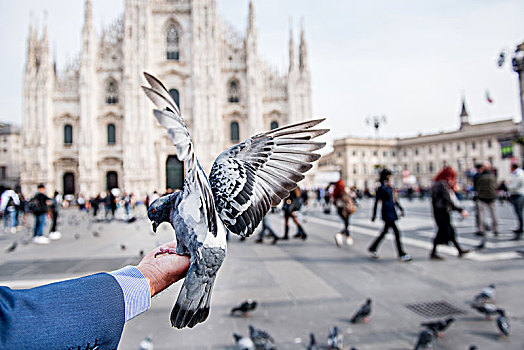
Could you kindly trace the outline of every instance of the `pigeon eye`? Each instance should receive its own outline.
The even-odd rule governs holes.
[[[156,214],[157,209],[156,211],[156,209],[152,209],[152,213],[155,214]]]

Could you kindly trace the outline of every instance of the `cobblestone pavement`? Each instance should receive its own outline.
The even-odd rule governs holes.
[[[453,312],[457,320],[435,344],[434,349],[467,349],[470,344],[476,344],[481,349],[524,349],[524,258],[518,251],[524,250],[524,241],[515,242],[510,240],[515,223],[511,207],[507,204],[497,206],[501,225],[500,234],[496,238],[489,234],[486,249],[458,258],[454,247],[442,247],[438,250],[446,257],[445,261],[430,261],[428,257],[434,230],[429,204],[426,200],[403,201],[407,216],[398,222],[406,249],[415,259],[409,263],[399,263],[391,237],[384,241],[379,250],[380,260],[370,260],[366,249],[382,227],[380,222],[370,223],[372,201],[360,202],[360,208],[351,219],[351,229],[355,244],[336,248],[333,235],[342,228],[336,214],[325,215],[314,203],[303,209],[301,219],[309,236],[306,241],[292,239],[276,244],[256,244],[254,237],[242,242],[236,237],[231,237],[227,258],[217,278],[209,320],[193,329],[175,330],[170,327],[169,314],[178,293],[179,283],[153,299],[151,310],[127,323],[119,349],[137,349],[139,341],[151,334],[156,349],[234,349],[232,333],[246,334],[249,323],[269,331],[277,341],[278,349],[305,349],[310,332],[314,332],[320,343],[325,343],[329,328],[336,324],[343,333],[345,349],[413,349],[421,323],[435,318],[414,312],[407,305],[437,302],[435,312]],[[154,236],[143,208],[137,212],[138,221],[129,224],[119,219],[109,223],[96,221],[75,209],[62,210],[59,226],[64,238],[40,247],[28,242],[30,230],[0,234],[0,283],[16,288],[25,288],[57,280],[75,277],[99,271],[107,271],[138,262],[140,250],[146,252],[171,239],[172,231],[165,223]],[[489,321],[468,307],[472,297],[491,282],[497,286],[497,305],[506,309],[511,323],[511,336],[505,339],[499,339],[494,319]],[[475,235],[472,217],[462,221],[455,218],[459,240],[466,248],[473,248],[481,242]],[[259,301],[259,307],[250,318],[230,317],[230,307],[247,298]],[[373,298],[373,313],[369,324],[350,324],[349,319],[367,297]],[[276,213],[268,217],[278,235],[283,233],[282,214]],[[5,251],[15,240],[19,243],[10,254]],[[465,202],[471,208],[472,202]]]

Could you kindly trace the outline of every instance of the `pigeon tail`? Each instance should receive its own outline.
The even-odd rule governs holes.
[[[225,256],[225,249],[218,247],[203,247],[201,253],[201,257],[192,256],[192,262],[177,299],[170,316],[172,326],[180,329],[186,327],[192,328],[197,324],[206,320],[209,314],[211,294],[217,271],[220,267]]]
[[[206,283],[205,285],[197,286],[197,290],[189,290],[185,280],[172,311],[170,318],[172,326],[181,329],[185,327],[193,328],[197,324],[206,320],[209,314],[210,301],[214,279]]]

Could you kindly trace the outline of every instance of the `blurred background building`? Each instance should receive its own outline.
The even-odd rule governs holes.
[[[189,128],[202,165],[209,170],[216,156],[229,146],[257,133],[312,117],[310,73],[303,27],[296,47],[291,29],[289,41],[289,71],[281,74],[262,62],[257,43],[258,37],[253,4],[249,4],[248,27],[241,33],[218,16],[215,0],[194,1],[190,0],[126,0],[123,16],[100,33],[94,33],[91,0],[86,0],[82,34],[82,50],[77,60],[63,69],[57,69],[49,52],[49,39],[45,25],[42,34],[32,24],[29,29],[23,86],[23,142],[21,174],[22,192],[33,193],[38,183],[44,183],[51,194],[55,189],[64,193],[90,195],[116,187],[139,194],[168,187],[179,188],[183,185],[183,165],[175,157],[175,149],[153,117],[152,106],[139,87],[145,83],[142,72],[148,71],[162,80],[181,109]]]
[[[20,128],[14,125],[8,124],[0,123],[0,185],[8,187],[15,188],[19,185],[20,177],[20,159],[22,142],[20,134]]]
[[[500,141],[509,138],[514,138],[519,132],[519,123],[514,122],[512,118],[477,124],[471,124],[464,100],[459,117],[460,126],[457,130],[432,134],[421,134],[412,137],[398,138],[368,138],[348,137],[334,141],[334,151],[320,160],[319,169],[326,172],[341,171],[343,178],[347,184],[361,189],[374,187],[378,177],[378,172],[384,167],[392,170],[395,174],[395,185],[400,188],[408,186],[430,186],[432,179],[440,169],[447,165],[452,166],[457,172],[457,180],[462,189],[466,186],[475,164],[489,161],[496,170],[498,177],[503,179],[509,176],[511,162],[520,162],[522,152],[520,146],[514,145],[513,156],[503,158]]]

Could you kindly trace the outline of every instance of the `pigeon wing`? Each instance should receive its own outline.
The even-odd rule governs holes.
[[[194,148],[188,129],[181,115],[178,107],[163,84],[158,79],[147,73],[144,73],[146,79],[151,87],[142,86],[145,93],[155,105],[158,109],[154,109],[154,114],[159,124],[167,130],[170,139],[176,148],[176,155],[178,159],[184,163],[184,192],[183,197],[186,203],[181,210],[181,216],[188,225],[192,227],[201,224],[201,218],[205,218],[208,230],[216,236],[217,232],[217,225],[216,216],[214,208],[214,198],[205,175],[193,150]],[[204,241],[206,237],[199,237],[199,240]],[[198,230],[198,232],[204,232],[204,230]]]
[[[317,119],[286,126],[256,135],[245,141],[233,146],[224,152],[215,160],[209,178],[218,213],[225,225],[230,231],[243,237],[251,235],[271,207],[279,204],[281,200],[287,197],[290,191],[296,188],[298,182],[304,178],[303,174],[312,167],[311,163],[319,159],[320,155],[313,152],[324,147],[326,143],[311,141],[315,138],[326,133],[330,129],[311,129],[325,119]]]

